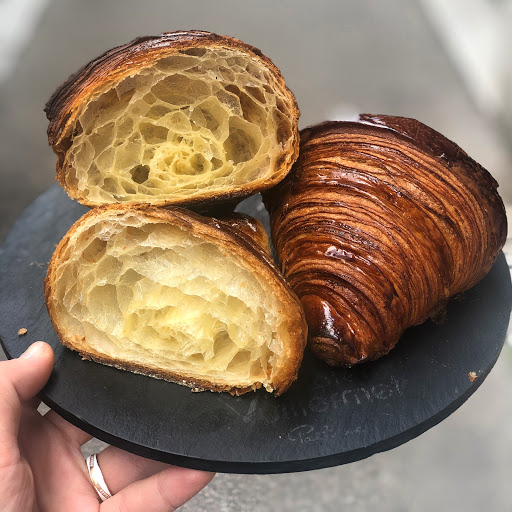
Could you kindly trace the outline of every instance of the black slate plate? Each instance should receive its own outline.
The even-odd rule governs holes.
[[[22,215],[9,234],[0,250],[0,339],[8,357],[17,357],[35,340],[45,340],[53,346],[56,354],[56,365],[49,382],[40,395],[44,401],[71,422],[100,439],[143,456],[196,469],[244,473],[273,473],[308,470],[352,462],[405,443],[440,422],[459,407],[479,386],[492,368],[503,346],[512,302],[512,290],[509,271],[503,253],[485,279],[461,298],[449,303],[446,323],[439,325],[429,322],[406,332],[396,349],[380,360],[351,370],[331,369],[306,354],[299,379],[285,395],[277,399],[262,391],[235,398],[227,394],[193,393],[187,388],[82,360],[77,354],[61,346],[48,318],[43,297],[43,282],[48,262],[56,244],[75,220],[88,209],[70,200],[56,185],[38,198]],[[262,204],[255,196],[244,203],[241,209],[258,217],[268,224]],[[20,337],[16,333],[20,327],[28,328],[28,334]],[[472,384],[467,376],[473,370],[478,377]]]

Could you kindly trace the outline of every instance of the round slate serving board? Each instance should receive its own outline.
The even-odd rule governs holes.
[[[487,277],[462,297],[449,302],[446,321],[438,325],[429,322],[406,331],[397,347],[386,357],[353,369],[331,369],[306,353],[298,380],[283,397],[275,398],[262,390],[239,397],[208,392],[192,393],[188,388],[86,361],[60,344],[48,317],[43,296],[43,282],[48,262],[56,244],[75,220],[88,210],[68,197],[55,185],[37,199],[22,215],[9,234],[0,250],[0,339],[8,357],[18,357],[34,340],[46,340],[56,352],[56,364],[49,382],[40,395],[41,399],[69,421],[102,440],[143,456],[196,469],[243,473],[273,473],[308,470],[352,462],[405,443],[440,422],[459,407],[479,386],[492,368],[502,348],[510,315],[512,296],[509,270],[502,253]],[[268,218],[260,200],[255,196],[243,203],[240,209],[259,218],[268,226]],[[26,335],[18,337],[17,330],[23,327],[29,329]],[[467,375],[472,370],[479,377],[472,383]]]

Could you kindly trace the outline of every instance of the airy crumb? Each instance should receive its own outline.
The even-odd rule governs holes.
[[[477,379],[478,375],[473,371],[472,371],[468,373],[468,377],[471,382],[473,382]]]
[[[20,336],[24,335],[28,332],[26,328],[20,328],[18,331],[18,335]]]

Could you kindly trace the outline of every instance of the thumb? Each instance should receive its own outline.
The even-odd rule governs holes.
[[[35,342],[19,358],[8,361],[0,362],[0,439],[8,442],[12,441],[17,442],[18,430],[22,404],[36,395],[46,383],[51,373],[54,362],[54,356],[52,348],[45,342]]]

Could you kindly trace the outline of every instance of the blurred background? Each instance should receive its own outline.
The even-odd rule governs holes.
[[[182,29],[202,29],[233,36],[259,48],[277,64],[297,99],[302,113],[300,127],[328,119],[348,119],[360,112],[402,115],[417,118],[452,139],[495,176],[512,222],[512,0],[309,0],[253,1],[227,0],[178,2],[173,0],[0,0],[0,240],[21,211],[54,181],[55,159],[47,144],[44,104],[56,87],[73,72],[103,51],[142,35]],[[446,421],[404,446],[350,465],[306,473],[271,476],[218,475],[211,485],[181,509],[189,511],[331,511],[427,512],[438,510],[502,512],[512,510],[512,344],[509,330],[509,340],[493,372],[474,396]],[[512,265],[512,245],[510,235],[505,251]],[[84,450],[96,452],[101,444],[94,440]]]

